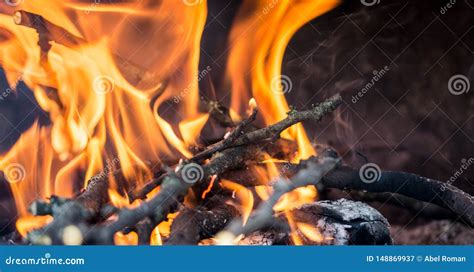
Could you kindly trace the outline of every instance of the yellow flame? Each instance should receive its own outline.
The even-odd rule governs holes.
[[[237,183],[227,180],[221,180],[220,184],[224,188],[235,192],[236,196],[240,203],[239,208],[241,212],[242,216],[243,225],[245,225],[252,211],[254,204],[254,199],[253,195],[251,191],[245,187]]]
[[[150,241],[150,245],[163,245],[161,236],[158,225],[157,228],[156,226],[152,232]]]
[[[117,232],[114,236],[114,241],[115,245],[138,245],[138,235],[137,233],[132,231],[132,232],[125,234],[121,232]]]
[[[0,64],[5,71],[8,83],[14,87],[22,80],[31,89],[40,107],[48,113],[52,125],[41,127],[35,124],[25,132],[7,154],[0,157],[0,170],[5,171],[17,165],[27,174],[19,181],[11,182],[16,176],[7,174],[20,216],[28,216],[27,205],[37,198],[46,198],[53,194],[72,198],[93,175],[111,176],[109,194],[113,204],[119,207],[130,207],[127,198],[120,195],[122,185],[109,174],[119,168],[127,182],[136,187],[142,185],[154,175],[147,162],[192,157],[191,147],[199,143],[198,138],[209,117],[206,113],[199,113],[199,80],[209,74],[199,72],[200,45],[207,15],[207,2],[203,0],[195,5],[187,5],[182,1],[165,1],[145,0],[137,2],[119,1],[112,3],[86,3],[74,0],[49,0],[39,5],[34,1],[23,1],[14,8],[42,16],[57,27],[48,26],[46,34],[75,39],[74,43],[68,44],[51,38],[49,52],[41,52],[38,43],[39,36],[35,29],[17,24],[12,19],[13,9],[0,8]],[[266,125],[276,122],[286,117],[289,108],[284,95],[291,92],[292,81],[280,73],[285,50],[291,38],[302,25],[336,6],[338,0],[307,1],[245,0],[237,15],[230,36],[230,47],[225,76],[232,90],[230,114],[233,120],[240,120],[245,108],[254,109],[257,105]],[[276,207],[276,211],[287,210],[295,205],[314,200],[316,193],[314,186],[296,190],[282,197]],[[298,142],[300,160],[315,153],[301,124],[283,131],[282,137]],[[251,192],[225,180],[223,185],[237,192],[245,223],[253,207],[253,196]],[[257,169],[268,180],[278,175],[276,167],[270,162],[265,173]],[[117,237],[126,244],[135,242],[134,233]],[[262,199],[270,192],[262,186],[257,192]],[[164,224],[159,228],[161,236],[169,230],[169,225]],[[57,31],[66,31],[73,35],[57,35]]]
[[[320,232],[317,228],[309,224],[301,222],[297,222],[296,224],[297,228],[305,237],[314,242],[318,243],[322,243],[324,239],[323,235]]]

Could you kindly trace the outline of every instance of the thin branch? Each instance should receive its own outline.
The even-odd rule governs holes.
[[[288,113],[288,117],[283,120],[276,123],[265,128],[259,129],[248,133],[243,135],[235,141],[234,146],[242,145],[251,144],[264,140],[269,139],[273,139],[279,136],[281,132],[290,127],[298,123],[305,121],[312,120],[319,121],[325,116],[333,111],[342,104],[342,99],[340,95],[336,94],[320,104],[314,106],[312,109],[304,111],[299,111],[293,110]]]
[[[422,201],[435,204],[450,210],[465,220],[469,225],[474,226],[474,197],[461,190],[453,185],[413,174],[401,172],[387,171],[382,171],[378,180],[372,183],[363,182],[360,177],[358,170],[347,167],[340,167],[329,173],[324,177],[321,183],[326,187],[330,188],[360,190],[371,192],[385,192],[396,193]]]
[[[281,197],[285,194],[301,187],[318,184],[322,177],[335,167],[338,163],[339,159],[328,156],[324,153],[307,163],[306,167],[300,170],[289,180],[285,178],[279,178],[274,182],[273,189],[273,193],[270,198],[260,204],[250,217],[244,226],[242,219],[234,220],[225,231],[218,234],[217,238],[223,240],[219,241],[224,244],[232,243],[235,237],[242,234],[247,234],[256,231],[269,225],[274,220],[273,213],[273,208]]]
[[[193,156],[189,161],[200,162],[210,157],[214,154],[218,152],[228,148],[232,146],[237,139],[241,136],[245,128],[253,122],[256,118],[257,113],[257,109],[254,108],[248,118],[245,119],[230,132],[227,137],[223,140],[208,147],[203,151]]]

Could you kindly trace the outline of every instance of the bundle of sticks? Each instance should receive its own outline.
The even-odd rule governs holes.
[[[168,215],[180,211],[171,226],[171,232],[164,242],[168,244],[197,244],[213,237],[220,243],[233,243],[243,236],[248,240],[258,237],[271,244],[288,243],[289,230],[292,224],[273,209],[282,196],[298,188],[313,185],[320,189],[329,188],[377,193],[390,193],[434,204],[448,210],[463,219],[465,223],[474,226],[473,197],[452,185],[413,174],[400,172],[381,171],[376,182],[368,183],[361,177],[359,169],[344,166],[338,154],[330,148],[324,148],[315,156],[296,164],[286,163],[277,164],[281,169],[279,177],[271,181],[263,181],[253,169],[269,156],[289,161],[296,150],[294,142],[279,138],[281,133],[292,126],[304,121],[319,121],[342,104],[341,95],[335,95],[305,111],[291,110],[283,120],[264,128],[256,129],[252,125],[258,113],[257,107],[253,105],[248,116],[238,124],[234,124],[223,106],[215,102],[204,102],[212,119],[230,128],[229,132],[220,140],[209,146],[200,148],[192,158],[180,161],[174,165],[160,165],[153,178],[142,187],[126,189],[130,201],[141,199],[141,204],[133,208],[117,208],[111,204],[108,193],[110,176],[99,175],[90,179],[86,188],[73,199],[52,196],[48,201],[38,200],[31,205],[30,212],[34,215],[52,215],[53,221],[40,229],[29,232],[26,241],[33,244],[113,244],[116,233],[136,231],[140,244],[149,244],[151,234],[157,225],[168,219]],[[334,202],[319,202],[300,207],[293,211],[294,216],[329,233],[331,240],[309,241],[319,244],[385,244],[390,243],[387,221],[375,210],[358,202],[342,200]],[[246,222],[236,208],[226,202],[229,196],[219,188],[219,179],[228,179],[245,187],[253,187],[261,185],[271,185],[273,193],[268,199],[259,203]],[[37,15],[22,11],[15,13],[15,23],[34,28],[39,32],[41,49],[47,55],[50,41],[73,46],[84,41],[72,35],[64,35],[65,30],[53,25]],[[206,192],[208,196],[193,207],[184,205],[184,199],[191,189],[197,196]],[[158,187],[160,191],[148,200],[146,196]],[[120,175],[120,169],[108,175]]]
[[[341,95],[336,95],[306,111],[289,111],[287,118],[265,128],[255,129],[250,126],[257,114],[257,108],[253,108],[248,117],[238,124],[221,140],[205,148],[187,160],[182,160],[175,166],[162,166],[154,178],[142,187],[129,189],[128,196],[131,201],[138,199],[144,200],[138,207],[118,209],[110,204],[108,196],[108,175],[91,178],[86,189],[74,199],[53,197],[48,201],[35,201],[30,208],[32,215],[52,215],[55,219],[46,226],[28,233],[27,242],[35,244],[113,244],[116,232],[136,231],[140,244],[148,244],[153,230],[159,223],[167,220],[170,213],[179,212],[171,227],[171,233],[164,243],[171,244],[197,244],[207,238],[217,236],[218,243],[232,243],[238,237],[253,235],[263,230],[269,230],[277,241],[288,239],[290,223],[272,209],[284,194],[301,187],[313,185],[323,188],[331,188],[379,193],[394,193],[443,207],[458,215],[469,225],[474,226],[473,197],[451,185],[410,173],[382,171],[378,180],[372,183],[365,182],[358,169],[343,166],[337,153],[329,147],[320,150],[318,156],[301,161],[297,164],[281,163],[281,176],[270,182],[262,182],[248,165],[257,165],[263,161],[266,154],[276,157],[290,158],[293,151],[288,141],[279,137],[284,130],[303,121],[317,121],[333,111],[342,103]],[[344,237],[332,242],[337,244],[342,239],[348,243],[389,243],[388,222],[377,212],[356,202],[341,201],[334,203],[317,202],[293,211],[302,218],[309,217],[318,218],[317,226],[330,224],[336,232],[336,220],[343,226],[362,220],[364,224],[350,227],[353,233],[346,233]],[[261,201],[244,224],[238,210],[225,202],[226,196],[219,187],[220,178],[227,178],[246,187],[271,185],[274,193],[265,201]],[[198,195],[207,190],[209,196],[194,207],[186,207],[183,202],[190,189]],[[159,185],[160,191],[149,200],[145,196]],[[353,215],[344,215],[345,210],[352,210],[359,220],[355,220]],[[361,237],[371,237],[369,242]]]

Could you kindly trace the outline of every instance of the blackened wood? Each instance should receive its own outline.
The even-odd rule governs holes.
[[[182,209],[177,217],[173,221],[169,238],[165,244],[174,245],[196,245],[201,240],[212,237],[227,226],[234,217],[238,216],[238,211],[232,206],[225,203],[225,199],[216,196],[211,199],[210,202],[203,206],[195,208],[186,208]]]
[[[301,234],[300,235],[306,244],[327,245],[381,245],[392,244],[392,240],[390,234],[390,226],[387,220],[375,209],[361,202],[356,202],[345,199],[341,199],[336,201],[321,201],[305,205],[292,211],[293,220],[314,226],[320,233],[322,239],[319,241],[312,240]]]
[[[347,167],[339,167],[325,176],[322,180],[322,185],[329,188],[335,188],[343,190],[364,190],[370,192],[387,192],[396,193],[422,201],[435,204],[448,209],[460,216],[469,225],[474,226],[474,197],[456,187],[450,184],[409,173],[389,171],[381,171],[379,179],[372,183],[367,183],[361,180],[358,170]]]

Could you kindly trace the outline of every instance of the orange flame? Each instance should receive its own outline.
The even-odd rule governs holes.
[[[207,16],[207,1],[203,0],[195,5],[188,5],[183,1],[117,1],[113,3],[87,3],[75,0],[49,0],[39,4],[34,1],[22,1],[15,9],[38,15],[55,25],[55,29],[48,27],[42,37],[60,30],[71,34],[64,38],[75,40],[67,43],[52,39],[48,52],[40,52],[39,35],[35,29],[20,25],[27,15],[2,6],[0,10],[0,64],[5,71],[8,82],[13,88],[21,80],[32,90],[39,106],[50,115],[51,125],[46,126],[34,125],[26,131],[8,153],[0,157],[0,169],[10,183],[20,216],[27,219],[29,203],[38,198],[46,198],[53,194],[71,198],[94,175],[110,176],[113,170],[120,169],[127,181],[134,186],[141,186],[154,175],[147,162],[192,157],[191,147],[197,145],[200,132],[208,120],[209,114],[199,112],[199,81],[213,69],[199,70],[200,43]],[[337,6],[338,0],[298,0],[290,1],[268,0],[246,0],[238,13],[230,34],[230,47],[226,73],[226,78],[232,90],[231,115],[234,120],[240,120],[248,100],[252,108],[258,106],[266,125],[285,119],[289,108],[284,95],[291,92],[292,80],[280,73],[285,50],[291,38],[299,28],[312,19]],[[276,211],[288,210],[295,205],[315,200],[316,192],[314,186],[296,190],[284,196],[275,207]],[[281,136],[298,142],[300,160],[316,154],[301,124],[285,130]],[[253,207],[253,195],[249,190],[229,181],[222,181],[223,186],[235,191],[240,202],[245,223]],[[122,196],[124,186],[111,177],[109,195],[113,204],[119,207],[131,207],[127,198]],[[116,244],[134,244],[137,239],[134,233],[117,235]],[[160,224],[155,232],[155,243],[169,231],[169,222]],[[262,176],[269,178],[279,175],[270,162]],[[265,186],[256,191],[263,199],[270,191]],[[20,219],[18,226],[23,235],[28,229]],[[39,219],[31,225],[37,228],[48,221]]]
[[[138,235],[137,233],[132,231],[132,232],[125,234],[121,232],[116,233],[114,237],[114,241],[115,245],[138,245]]]
[[[286,48],[291,38],[298,29],[312,19],[334,8],[340,2],[336,0],[313,1],[303,0],[287,1],[269,0],[246,0],[237,16],[231,34],[231,41],[232,47],[230,51],[227,74],[232,86],[232,109],[239,109],[253,96],[256,100],[267,124],[274,123],[285,118],[289,109],[284,94],[292,92],[292,84],[291,79],[281,73],[281,67]],[[315,154],[301,124],[290,128],[281,135],[286,138],[296,140],[299,146],[300,158],[305,159]],[[252,92],[248,92],[249,88]]]
[[[252,192],[248,189],[241,185],[228,180],[221,180],[220,184],[224,188],[232,191],[236,194],[236,198],[239,200],[240,204],[238,206],[242,216],[242,220],[244,226],[245,225],[252,211],[254,204],[254,198]]]

